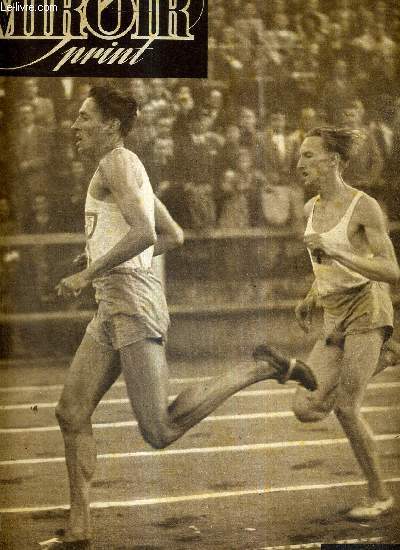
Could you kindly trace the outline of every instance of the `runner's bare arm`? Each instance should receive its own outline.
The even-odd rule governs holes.
[[[311,214],[315,200],[315,197],[313,197],[305,203],[304,208],[304,215],[307,220],[308,218]]]
[[[184,240],[184,234],[181,228],[172,218],[164,204],[155,196],[155,221],[157,237],[157,240],[154,246],[154,256],[160,255],[183,244]]]
[[[139,254],[156,243],[156,233],[146,212],[139,190],[142,184],[140,170],[134,171],[126,151],[121,149],[116,149],[100,161],[99,169],[102,175],[104,184],[111,193],[125,220],[130,227],[128,233],[110,250],[103,256],[92,263],[86,270],[86,276],[91,280],[119,265],[125,261]]]
[[[312,302],[316,303],[318,296],[318,292],[316,280],[314,280],[310,288],[310,289],[305,297],[305,298],[301,301],[310,303]],[[306,220],[308,219],[312,212],[313,206],[315,201],[315,197],[314,197],[309,200],[308,200],[304,206],[304,215]]]
[[[314,280],[307,294],[303,300],[306,301],[306,300],[310,302],[317,302],[318,298],[318,290],[316,280]]]
[[[310,331],[312,322],[313,312],[317,304],[318,292],[316,280],[314,280],[306,296],[298,302],[295,308],[295,316],[298,323],[302,330],[307,333]],[[307,220],[311,214],[314,202],[314,198],[311,198],[304,206],[304,218]]]
[[[297,322],[304,332],[308,333],[311,328],[313,313],[317,305],[318,297],[318,291],[315,279],[310,289],[304,299],[299,302],[296,306],[295,311],[295,315]]]
[[[372,280],[396,284],[400,276],[400,271],[392,243],[386,231],[386,226],[383,214],[377,202],[370,197],[363,197],[356,209],[360,225],[363,227],[372,255],[367,257],[363,257],[349,252],[345,252],[332,244],[320,239],[319,234],[316,240],[314,235],[309,236],[313,239],[312,248],[321,248],[329,256],[333,258],[345,266]]]

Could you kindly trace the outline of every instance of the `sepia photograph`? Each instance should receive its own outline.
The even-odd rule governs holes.
[[[125,0],[0,0],[0,550],[297,550],[334,545],[373,549],[400,545],[400,265],[400,5],[394,0],[208,0]]]

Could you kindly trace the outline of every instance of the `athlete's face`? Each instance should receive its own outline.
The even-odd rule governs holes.
[[[109,121],[105,121],[102,116],[93,98],[87,98],[83,103],[79,111],[78,117],[72,126],[72,128],[75,132],[76,140],[76,145],[79,153],[91,153],[97,151],[102,150],[109,134]]]
[[[315,136],[305,138],[300,148],[299,159],[297,166],[297,170],[303,179],[305,185],[318,184],[319,181],[324,180],[327,176],[331,174],[334,169],[335,164],[334,159],[334,155],[326,150],[320,137]]]

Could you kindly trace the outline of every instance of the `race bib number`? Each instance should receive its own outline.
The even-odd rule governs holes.
[[[90,239],[92,236],[95,230],[97,224],[98,214],[94,212],[86,212],[85,215],[85,233],[87,238]]]

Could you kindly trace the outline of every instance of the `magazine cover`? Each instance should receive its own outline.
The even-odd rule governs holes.
[[[0,547],[8,550],[63,549],[266,550],[353,546],[379,548],[399,544],[399,430],[400,340],[398,328],[400,103],[399,82],[400,8],[393,0],[55,0],[0,0],[0,488]]]

